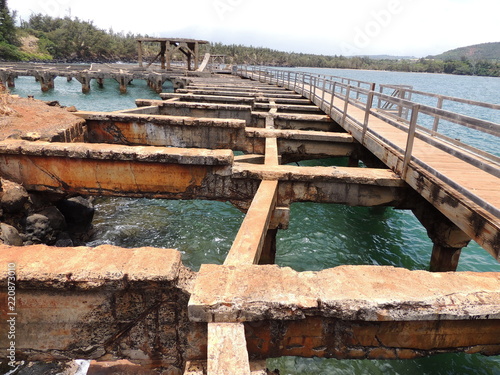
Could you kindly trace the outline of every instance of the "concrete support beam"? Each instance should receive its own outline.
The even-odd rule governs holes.
[[[342,133],[282,130],[272,129],[247,128],[245,120],[188,117],[159,115],[160,108],[153,106],[135,109],[120,113],[80,112],[76,114],[87,121],[89,143],[111,143],[133,145],[145,145],[183,147],[195,147],[215,149],[231,149],[251,154],[265,154],[265,144],[269,138],[271,143],[277,141],[278,153],[285,156],[286,161],[299,161],[305,159],[348,156],[356,152],[358,146],[350,135]]]
[[[221,336],[233,341],[216,343],[214,348],[232,346],[229,354],[246,362],[245,349],[250,360],[289,355],[354,359],[406,359],[433,354],[458,351],[491,355],[500,355],[500,276],[496,273],[455,273],[439,274],[388,267],[368,266],[345,266],[318,272],[295,272],[288,268],[250,265],[228,266],[203,265],[197,277],[181,265],[180,253],[173,250],[148,248],[128,249],[104,246],[95,249],[82,247],[70,249],[39,246],[27,247],[0,247],[0,264],[14,264],[0,271],[0,284],[7,285],[8,269],[15,269],[16,287],[16,359],[32,361],[49,361],[78,359],[94,359],[100,361],[128,360],[147,369],[162,366],[167,374],[180,374],[188,361],[206,360],[209,343],[207,336],[208,324],[231,323],[218,331],[236,333]],[[0,359],[6,358],[10,344],[5,334],[0,336]],[[7,333],[9,322],[3,308],[0,312],[0,330]],[[216,351],[212,354],[227,359],[228,352]],[[7,301],[7,291],[0,291],[0,301]],[[244,335],[240,323],[244,324]]]
[[[94,144],[61,144],[42,142],[33,143],[13,140],[0,143],[0,172],[4,177],[23,184],[28,190],[51,191],[64,194],[77,193],[88,195],[103,195],[178,198],[203,198],[228,200],[228,187],[216,183],[218,175],[228,175],[228,169],[233,160],[233,152],[226,150],[182,149],[149,147],[135,148],[126,146]],[[249,190],[243,186],[255,185],[246,182],[240,186],[240,198],[245,194],[252,194],[253,187]]]
[[[205,95],[199,95],[188,93],[183,94],[181,93],[161,93],[160,96],[163,100],[176,99],[183,102],[213,103],[234,104],[243,105],[247,105],[254,106],[255,98],[232,96],[227,96]]]
[[[149,112],[157,112],[155,107],[141,107],[132,112],[115,114],[94,112],[78,112],[77,115],[87,120],[89,142],[96,143],[109,143],[133,145],[209,148],[214,149],[231,149],[253,152],[251,145],[247,146],[245,135],[245,120],[223,119],[200,117],[173,116],[140,114],[144,108]]]
[[[333,131],[344,132],[343,129],[326,115],[297,114],[277,113],[274,117],[274,123],[275,129],[284,129],[299,130],[318,131],[329,132]],[[267,112],[262,112],[252,111],[252,127],[265,128],[265,119],[267,116]]]
[[[231,96],[237,96],[262,98],[266,97],[277,98],[281,98],[300,99],[303,97],[301,95],[295,94],[288,91],[274,91],[274,92],[255,89],[250,90],[246,91],[240,89],[238,91],[222,89],[197,89],[190,88],[186,89],[179,90],[176,92],[183,93],[191,93],[201,95]]]
[[[249,358],[246,346],[245,331],[244,325],[240,323],[210,323],[208,326],[208,368],[207,375],[251,375]]]
[[[313,105],[302,105],[280,104],[276,104],[279,112],[281,113],[285,112],[304,113],[309,113],[324,114],[317,106]],[[261,103],[257,102],[254,107],[255,111],[264,110],[270,110],[270,104],[266,103]]]
[[[198,117],[204,117],[224,119],[240,119],[245,120],[247,124],[251,123],[252,116],[251,111],[251,106],[245,105],[223,104],[206,103],[186,102],[179,102],[181,101],[172,102],[157,100],[138,99],[136,102],[137,107],[157,105],[159,108],[161,115],[179,116]]]
[[[126,249],[109,246],[95,248],[57,248],[39,245],[28,247],[11,248],[4,246],[0,247],[0,264],[5,265],[0,272],[0,285],[7,285],[7,264],[13,265],[16,282],[15,304],[11,304],[15,310],[15,355],[17,360],[40,361],[61,361],[78,358],[105,361],[127,359],[146,368],[163,366],[167,374],[179,374],[183,369],[186,357],[205,358],[206,353],[197,351],[206,344],[206,326],[193,325],[187,320],[186,309],[189,292],[181,286],[192,276],[191,272],[182,266],[180,253],[174,250],[148,248]],[[0,360],[5,360],[10,343],[6,334],[0,336]],[[7,333],[7,312],[3,307],[0,311],[0,330]],[[1,288],[0,299],[2,306],[7,306],[7,289]],[[188,346],[188,336],[192,341]]]
[[[261,256],[272,215],[276,203],[278,183],[277,181],[262,181],[255,197],[252,202],[234,242],[224,263],[226,265],[239,265],[258,264]]]
[[[444,277],[440,274],[379,266],[343,266],[317,272],[299,272],[276,266],[254,266],[242,265],[238,267],[203,265],[196,281],[196,285],[189,304],[190,320],[198,322],[231,322],[258,321],[270,319],[300,320],[307,316],[325,316],[344,320],[373,321],[478,320],[486,322],[500,319],[500,275],[496,273],[449,273]],[[414,286],[410,292],[408,285]],[[360,272],[366,276],[360,278]],[[246,285],[243,290],[239,285]]]

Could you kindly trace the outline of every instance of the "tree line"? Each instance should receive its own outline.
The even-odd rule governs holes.
[[[40,14],[32,14],[28,20],[21,20],[20,25],[15,25],[16,14],[9,11],[6,0],[0,0],[0,60],[23,61],[106,62],[114,62],[118,61],[133,62],[137,61],[137,52],[136,39],[148,36],[99,29],[90,21],[84,21],[77,18],[55,18]],[[442,60],[427,58],[408,60],[375,59],[360,56],[354,57],[320,55],[279,51],[267,48],[238,45],[225,45],[221,43],[211,43],[201,47],[202,51],[225,56],[227,64],[240,64],[293,67],[307,67],[378,70],[413,72],[442,73],[467,75],[500,76],[500,62],[496,60],[476,60],[464,58],[456,60]],[[22,40],[35,37],[37,45],[36,51],[27,52],[21,48]],[[146,47],[146,56],[153,56],[158,52],[152,47]]]

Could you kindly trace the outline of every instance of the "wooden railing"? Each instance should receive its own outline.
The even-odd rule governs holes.
[[[342,114],[340,124],[344,126],[347,120],[362,132],[360,143],[365,144],[366,135],[369,134],[397,150],[403,155],[404,161],[402,169],[396,171],[405,180],[410,163],[417,164],[491,213],[500,218],[500,210],[454,182],[413,155],[413,146],[415,137],[444,151],[488,173],[500,178],[500,157],[491,153],[447,136],[439,132],[439,123],[443,120],[469,129],[473,129],[495,137],[500,137],[500,124],[449,111],[442,109],[444,101],[448,101],[500,111],[500,105],[480,102],[414,90],[410,87],[398,86],[397,88],[403,94],[394,96],[383,93],[385,87],[395,89],[393,85],[379,85],[379,92],[375,83],[334,76],[320,75],[302,72],[257,67],[241,66],[237,71],[239,75],[288,88],[309,99],[331,117],[336,112]],[[406,148],[404,150],[368,127],[370,116],[375,116],[408,133]],[[354,106],[365,111],[364,122],[360,121],[349,113],[348,106]],[[419,103],[413,99],[417,95],[437,99],[436,106]],[[418,124],[421,115],[429,116],[432,120],[432,126],[425,127]]]

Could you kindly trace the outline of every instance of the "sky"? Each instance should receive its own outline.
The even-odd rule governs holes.
[[[142,2],[121,0],[9,0],[8,5],[11,10],[16,10],[19,17],[25,20],[32,14],[42,13],[54,17],[77,17],[82,20],[91,21],[100,29],[128,32],[158,37],[199,39],[227,44],[238,44],[275,49],[280,51],[349,56],[358,55],[386,55],[424,57],[460,47],[489,42],[500,42],[500,1],[493,0],[287,0],[150,0]]]

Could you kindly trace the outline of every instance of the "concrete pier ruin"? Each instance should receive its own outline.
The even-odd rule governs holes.
[[[500,355],[500,273],[455,272],[460,250],[471,240],[473,234],[460,228],[405,179],[398,168],[405,160],[387,152],[372,153],[359,139],[357,131],[347,132],[345,118],[328,115],[304,95],[304,86],[295,82],[296,90],[286,89],[261,73],[254,80],[232,77],[189,78],[184,88],[161,95],[161,100],[137,100],[137,108],[115,112],[75,112],[80,131],[59,131],[59,139],[39,131],[38,136],[24,134],[0,140],[0,177],[22,185],[28,192],[56,196],[115,196],[172,199],[204,199],[230,202],[247,214],[223,265],[204,264],[197,273],[184,266],[176,249],[98,247],[0,246],[0,265],[15,265],[15,359],[31,361],[65,361],[88,358],[97,362],[128,360],[131,371],[138,364],[142,370],[167,374],[269,374],[264,361],[269,358],[291,356],[350,359],[410,359],[447,352]],[[291,204],[295,202],[315,202],[373,207],[393,207],[413,210],[436,244],[429,252],[433,273],[392,267],[346,265],[316,272],[299,272],[275,265],[276,232],[288,228]],[[476,238],[485,238],[485,249],[498,259],[499,243],[498,220],[476,227]],[[334,157],[347,158],[349,167],[299,167],[289,162]],[[9,352],[10,342],[4,334],[0,338],[1,359]],[[9,311],[2,308],[0,326],[8,330]],[[9,273],[4,266],[0,273],[2,285],[8,285]],[[2,288],[0,300],[8,301],[9,291]],[[449,199],[438,204],[455,204]],[[427,182],[420,178],[422,190]],[[325,100],[326,94],[314,93]]]

